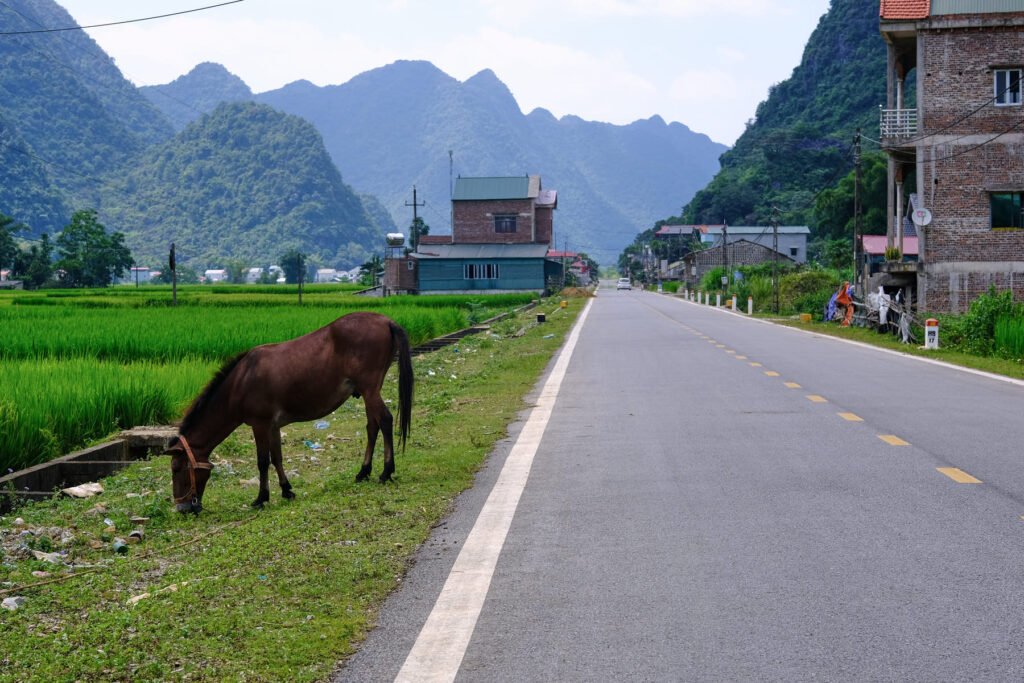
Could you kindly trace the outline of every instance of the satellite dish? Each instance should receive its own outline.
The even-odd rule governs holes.
[[[920,208],[912,211],[911,217],[914,224],[918,226],[928,226],[932,220],[932,214],[927,208]]]

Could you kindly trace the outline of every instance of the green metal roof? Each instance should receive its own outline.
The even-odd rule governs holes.
[[[422,259],[440,258],[449,259],[496,259],[519,258],[542,258],[548,253],[548,244],[522,243],[520,244],[466,244],[424,245],[412,256]]]
[[[515,177],[458,177],[455,182],[453,199],[457,201],[503,200],[526,199],[532,198],[531,191],[530,176],[519,176]]]

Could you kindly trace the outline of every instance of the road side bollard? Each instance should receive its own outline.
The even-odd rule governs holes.
[[[733,295],[731,301],[731,310],[736,313],[737,307],[737,299],[736,295]]]
[[[747,313],[748,315],[752,315],[753,311],[753,303],[752,296],[748,296],[747,305]]]
[[[925,325],[925,349],[939,349],[939,325],[938,320],[931,318],[926,320]]]
[[[716,302],[715,306],[717,307],[721,307],[721,294],[716,294]]]

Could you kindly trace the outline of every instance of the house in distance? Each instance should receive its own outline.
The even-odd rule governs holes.
[[[557,191],[543,189],[540,175],[526,175],[511,177],[460,177],[455,180],[452,201],[453,232],[449,235],[427,235],[420,238],[415,251],[406,254],[390,244],[385,273],[385,293],[451,294],[460,293],[543,292],[556,282],[561,282],[561,259],[549,258],[554,232],[553,214],[557,207]]]

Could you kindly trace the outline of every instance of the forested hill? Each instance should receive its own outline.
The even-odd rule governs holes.
[[[773,87],[767,99],[759,105],[755,118],[733,148],[721,156],[722,168],[712,181],[690,201],[679,221],[695,224],[727,223],[753,225],[769,223],[772,206],[780,207],[782,223],[813,225],[813,200],[817,192],[833,184],[852,168],[851,141],[859,125],[869,137],[877,133],[878,107],[885,102],[886,48],[878,30],[878,0],[832,0],[831,6],[808,41],[800,64],[789,79]]]
[[[381,245],[386,226],[378,226],[365,210],[359,197],[343,183],[315,128],[304,120],[256,103],[226,103],[188,126],[171,140],[147,151],[132,169],[110,184],[103,211],[108,222],[124,232],[135,256],[148,263],[161,263],[171,242],[175,242],[181,258],[187,262],[223,265],[227,258],[241,259],[250,265],[268,265],[289,247],[300,248],[322,265],[350,267],[365,260]]]
[[[61,32],[4,36],[0,43],[0,157],[4,162],[0,170],[0,209],[28,225],[34,234],[58,231],[69,219],[71,207],[95,204],[98,178],[121,167],[148,144],[169,138],[173,133],[170,123],[140,95],[135,87],[122,76],[110,59],[84,32]],[[42,27],[75,25],[70,15],[52,0],[4,0],[0,5],[0,31],[11,32],[36,30]]]
[[[194,67],[192,71],[165,85],[139,87],[140,92],[155,106],[163,112],[179,132],[189,123],[203,114],[211,111],[223,102],[249,101],[253,99],[253,93],[243,81],[219,64],[205,62]]]
[[[453,151],[453,173],[468,176],[540,174],[545,187],[560,191],[559,210],[554,221],[557,245],[586,251],[599,260],[611,261],[641,226],[678,209],[714,176],[724,147],[678,123],[667,124],[657,116],[625,126],[586,121],[572,115],[557,119],[542,108],[524,116],[510,90],[488,69],[461,83],[427,62],[398,62],[359,75],[344,84],[322,87],[301,80],[277,90],[255,95],[255,99],[313,122],[324,137],[325,146],[351,186],[378,197],[401,226],[411,221],[411,212],[406,206],[415,184],[427,206],[421,212],[435,234],[449,230],[449,150]],[[177,81],[176,99],[199,98],[217,90],[218,77],[224,88],[238,85],[226,70],[205,69],[203,76],[211,79],[204,87],[194,73]],[[156,89],[146,89],[151,101],[172,116],[171,106],[156,97]],[[209,103],[189,100],[193,117]],[[240,97],[237,87],[224,97]]]

